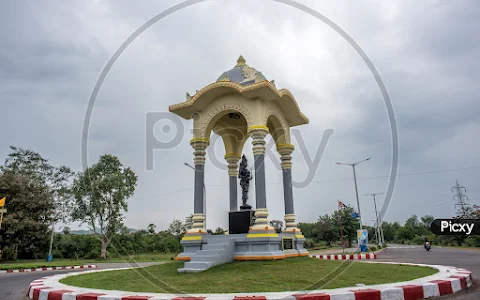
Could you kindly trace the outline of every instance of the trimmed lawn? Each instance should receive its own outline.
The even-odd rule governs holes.
[[[103,263],[115,263],[138,262],[154,262],[158,261],[161,262],[171,260],[177,255],[174,254],[161,253],[157,254],[148,254],[132,256],[117,257],[104,259],[89,259],[91,260],[84,259],[80,260],[60,259],[54,259],[50,263],[45,260],[21,260],[13,262],[0,263],[0,270],[19,269],[26,269],[48,267],[76,266],[83,265]]]
[[[71,276],[59,281],[64,284],[88,288],[129,291],[135,292],[170,293],[182,294],[187,293],[231,293],[254,292],[271,292],[326,289],[355,286],[355,284],[381,284],[402,281],[406,281],[434,274],[438,270],[432,268],[402,265],[397,265],[366,263],[347,261],[334,261],[314,259],[307,257],[301,257],[275,261],[246,261],[217,266],[200,273],[178,273],[177,269],[183,267],[183,262],[174,262],[131,270],[107,271]]]

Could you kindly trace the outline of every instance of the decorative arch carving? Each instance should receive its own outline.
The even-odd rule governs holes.
[[[202,115],[201,121],[199,122],[198,127],[200,135],[204,138],[208,138],[211,131],[212,131],[213,127],[218,120],[225,115],[232,112],[240,113],[246,120],[247,124],[247,127],[254,125],[253,117],[251,112],[242,104],[224,103],[213,106],[207,110],[201,113]]]
[[[279,109],[275,106],[272,105],[265,111],[264,116],[264,124],[267,124],[268,121],[271,116],[273,116],[279,121],[281,128],[284,132],[285,138],[285,143],[288,144],[290,143],[290,128],[288,124],[288,123]]]

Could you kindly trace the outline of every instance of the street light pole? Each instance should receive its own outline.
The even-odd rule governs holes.
[[[366,159],[365,159],[356,163],[342,163],[336,162],[337,165],[347,165],[352,167],[353,171],[354,180],[356,196],[358,213],[360,226],[360,230],[362,230],[363,229],[361,215],[359,199],[358,192],[357,182],[356,177],[355,166],[363,162],[370,160],[372,158],[368,158]]]
[[[383,240],[383,234],[381,234],[381,226],[379,223],[377,208],[376,204],[376,200],[375,196],[383,194],[384,193],[374,193],[370,194],[366,194],[366,196],[373,196],[374,206],[375,208],[376,224],[377,237],[377,241],[379,241],[379,245],[383,245],[384,241]]]
[[[205,217],[204,223],[205,227],[205,231],[207,228],[206,219],[206,193],[205,182],[203,185],[203,209]],[[196,171],[196,169],[194,167],[189,164],[185,162],[184,165]]]

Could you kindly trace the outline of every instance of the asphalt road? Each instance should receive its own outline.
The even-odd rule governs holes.
[[[422,246],[413,246],[391,245],[376,257],[378,261],[402,262],[413,263],[445,265],[464,268],[472,272],[472,275],[475,283],[473,287],[467,292],[460,293],[455,296],[443,297],[437,299],[476,300],[480,299],[480,251],[474,250],[468,250],[449,248],[444,248],[432,246],[431,252],[427,252]]]
[[[73,270],[47,271],[28,272],[22,273],[0,273],[0,300],[25,300],[29,298],[26,295],[28,290],[29,284],[33,281],[40,278],[57,274],[73,272],[82,272],[86,270],[77,269]],[[101,264],[96,264],[98,269],[119,268],[134,266],[146,266],[158,263],[140,263],[136,264],[118,263],[99,263]]]
[[[453,266],[467,269],[471,271],[475,282],[474,287],[467,292],[460,293],[455,296],[445,297],[441,297],[441,299],[469,300],[476,300],[480,299],[480,251],[433,247],[430,252],[425,251],[422,246],[410,246],[392,245],[377,256],[379,261],[403,262],[429,264],[435,264]],[[29,284],[34,280],[42,277],[60,273],[77,272],[83,272],[83,270],[66,270],[64,271],[48,271],[25,273],[14,273],[0,274],[0,299],[11,300],[25,300]],[[99,269],[128,267],[131,264],[111,263],[106,264],[97,264]],[[136,266],[147,266],[157,263],[141,263]]]

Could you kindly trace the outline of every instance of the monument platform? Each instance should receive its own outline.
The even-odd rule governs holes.
[[[248,233],[244,234],[210,235],[185,236],[181,242],[185,250],[174,259],[180,261],[186,261],[184,268],[177,270],[180,272],[200,272],[216,265],[227,263],[234,261],[267,260],[274,260],[285,259],[291,257],[308,256],[309,252],[303,246],[305,238],[302,234],[280,233]]]

